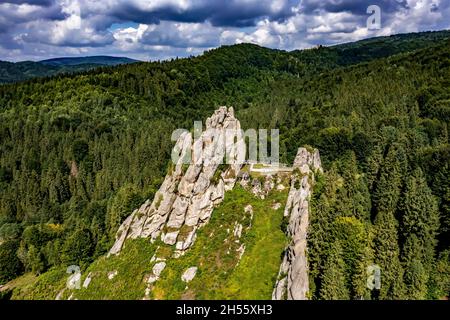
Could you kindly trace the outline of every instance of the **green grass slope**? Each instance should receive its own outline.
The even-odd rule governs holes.
[[[71,296],[75,299],[111,299],[115,300],[128,299],[142,299],[147,286],[146,279],[156,262],[150,261],[154,254],[159,258],[166,258],[167,265],[157,282],[151,286],[150,298],[155,299],[270,299],[287,239],[282,229],[283,211],[288,189],[281,191],[274,190],[263,200],[256,198],[251,192],[237,185],[232,191],[227,192],[224,202],[214,210],[210,222],[198,231],[196,240],[193,246],[185,255],[178,258],[171,258],[174,248],[159,241],[152,244],[146,239],[129,240],[120,255],[100,258],[83,271],[82,284],[89,275],[92,279],[87,289],[83,287],[79,290],[65,290],[62,297],[66,299]],[[182,273],[191,266],[197,266],[198,270],[195,278],[188,285],[181,280]],[[12,298],[49,298],[34,291],[26,294],[16,294]],[[237,223],[243,224],[242,238],[234,237],[233,230]],[[253,216],[243,210],[248,205],[253,206]],[[245,251],[241,258],[238,250],[241,245],[245,245]],[[108,273],[116,271],[117,275],[109,280]],[[277,202],[282,206],[276,210],[271,207]],[[60,281],[55,287],[60,289],[65,288]],[[35,283],[47,283],[43,279]],[[56,296],[56,290],[49,290]]]
[[[257,198],[252,194],[239,186],[225,195],[227,199],[214,211],[210,223],[200,230],[195,244],[186,254],[178,259],[169,260],[166,268],[152,289],[152,298],[159,299],[270,299],[281,261],[281,256],[287,242],[286,236],[281,230],[283,210],[287,197],[287,191],[274,191],[263,200]],[[181,280],[181,276],[186,269],[193,266],[197,266],[198,270],[195,278],[187,284]],[[238,240],[232,233],[236,222],[242,224],[243,228],[242,237]],[[243,209],[250,204],[253,208],[253,219]],[[240,262],[238,248],[245,244],[245,251]],[[270,207],[278,202],[283,205],[276,211]]]

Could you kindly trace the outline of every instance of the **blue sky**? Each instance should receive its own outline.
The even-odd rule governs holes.
[[[204,51],[218,46],[246,42],[255,43],[263,46],[289,50],[307,48],[320,44],[327,45],[352,41],[375,36],[409,32],[450,29],[450,0],[371,0],[367,1],[349,0],[100,0],[0,0],[0,60],[18,61],[23,60],[37,60],[62,56],[110,55],[131,57],[143,60],[156,60],[200,54]],[[367,8],[371,5],[377,5],[381,11],[380,29],[367,29]]]

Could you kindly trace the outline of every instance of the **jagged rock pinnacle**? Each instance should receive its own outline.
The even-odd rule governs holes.
[[[189,132],[181,134],[174,148],[179,153],[180,157],[173,170],[166,175],[165,179],[152,202],[146,201],[139,209],[134,211],[123,223],[117,232],[116,241],[108,254],[118,254],[124,245],[126,239],[142,237],[154,240],[160,237],[165,244],[176,245],[177,252],[181,254],[190,247],[195,240],[196,230],[209,220],[214,207],[223,200],[225,191],[233,187],[242,162],[232,160],[245,159],[245,143],[242,136],[240,123],[234,116],[234,108],[220,107],[211,117],[206,120],[206,129],[195,142]],[[225,172],[221,172],[219,179],[214,179],[218,166],[228,159],[231,164]],[[191,154],[192,161],[188,164],[182,163],[187,154]],[[180,230],[184,225],[188,230],[187,235],[179,236]]]

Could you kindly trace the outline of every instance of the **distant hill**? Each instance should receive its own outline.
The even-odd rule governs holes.
[[[89,64],[99,65],[103,66],[107,65],[110,66],[138,62],[138,60],[133,59],[125,57],[98,56],[88,56],[86,57],[68,57],[56,58],[39,61],[42,64],[53,66],[73,66]]]
[[[338,51],[340,53],[339,64],[344,65],[348,65],[368,61],[379,58],[383,58],[389,56],[405,52],[408,52],[429,47],[430,45],[437,44],[441,41],[450,39],[450,30],[444,30],[442,31],[434,31],[415,33],[401,34],[365,39],[360,41],[338,45],[330,48]]]
[[[98,56],[90,56],[88,57],[69,57],[55,58],[36,62],[30,61],[24,61],[15,63],[4,61],[0,61],[0,83],[6,83],[17,82],[39,77],[45,77],[65,73],[71,73],[84,71],[103,66],[112,66],[137,62],[138,60],[122,57]]]
[[[317,46],[316,48],[304,50],[296,50],[289,53],[294,56],[300,61],[305,64],[305,68],[309,70],[322,71],[333,68],[352,65],[394,55],[430,47],[446,41],[450,38],[450,30],[444,30],[442,31],[433,31],[416,33],[400,34],[395,35],[371,38],[349,43],[340,44],[332,46]]]
[[[323,71],[333,68],[347,66],[393,55],[425,48],[450,38],[450,30],[404,34],[366,39],[360,41],[332,46],[319,46],[313,49],[301,50],[296,50],[284,53],[294,59],[289,61],[284,67],[278,66],[285,71],[292,72],[293,63],[304,72],[314,72]],[[88,56],[84,57],[65,57],[48,59],[36,62],[26,61],[16,63],[0,61],[0,83],[18,82],[38,77],[45,77],[65,73],[74,73],[89,70],[103,66],[113,66],[134,63],[140,61],[124,57],[100,56]],[[277,56],[282,50],[273,50],[259,47],[255,45],[243,44],[244,47],[254,48],[247,52],[251,55],[258,54],[255,64],[263,56]],[[219,52],[230,54],[228,46],[219,47]],[[264,62],[261,67],[268,67]],[[209,53],[204,53],[207,58]],[[216,53],[217,49],[211,51]]]

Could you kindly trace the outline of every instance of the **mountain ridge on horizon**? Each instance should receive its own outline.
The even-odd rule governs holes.
[[[116,65],[122,63],[130,63],[139,62],[140,60],[120,56],[98,55],[91,56],[67,57],[59,57],[46,59],[37,61],[37,62],[49,65],[59,66],[60,65],[79,65],[89,63],[93,64],[110,65]]]
[[[314,48],[290,50],[274,49],[251,43],[245,43],[230,45],[225,45],[206,51],[198,56],[203,56],[209,52],[219,50],[223,48],[245,45],[252,45],[273,52],[279,51],[299,59],[308,64],[313,63],[323,63],[322,59],[327,59],[326,64],[343,65],[349,65],[404,52],[423,48],[437,41],[450,38],[450,30],[442,30],[438,31],[430,31],[398,34],[368,38],[356,41],[327,46],[318,46]],[[122,56],[94,55],[92,56],[70,57],[58,57],[35,61],[24,61],[12,62],[0,60],[0,84],[18,82],[36,78],[64,74],[71,74],[94,69],[98,67],[113,66],[124,64],[140,62],[148,62]],[[315,49],[323,49],[327,51],[317,61],[317,55],[312,59],[310,52]],[[188,60],[193,57],[184,57]]]

